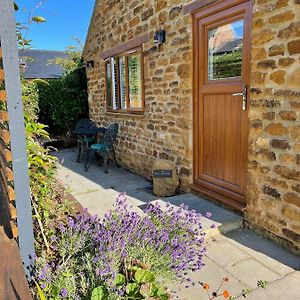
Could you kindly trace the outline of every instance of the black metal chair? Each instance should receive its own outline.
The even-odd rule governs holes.
[[[86,118],[87,119],[82,119],[78,121],[73,132],[73,134],[77,135],[77,142],[78,152],[76,162],[80,163],[81,155],[82,153],[86,154],[87,151],[89,146],[90,145],[96,141],[96,136],[98,128],[95,123],[91,120]]]
[[[116,123],[112,123],[107,129],[101,141],[101,143],[93,144],[89,147],[88,148],[86,159],[85,167],[85,171],[87,171],[90,166],[92,157],[94,153],[96,153],[101,156],[103,157],[104,163],[104,169],[105,173],[108,173],[107,165],[109,156],[112,154],[114,160],[117,166],[118,166],[115,155],[115,151],[113,145],[116,139],[118,131],[118,124]]]

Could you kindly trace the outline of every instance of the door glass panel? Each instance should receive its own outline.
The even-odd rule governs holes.
[[[244,20],[240,20],[216,28],[208,30],[208,79],[211,80],[225,79],[227,78],[238,77],[242,75],[243,46]]]

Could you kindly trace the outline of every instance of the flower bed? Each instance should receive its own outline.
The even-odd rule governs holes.
[[[114,210],[107,212],[102,220],[97,217],[90,217],[85,214],[70,218],[65,224],[61,223],[57,228],[51,244],[52,252],[47,258],[37,257],[33,271],[33,276],[47,299],[152,299],[171,299],[173,293],[166,288],[172,281],[184,282],[188,285],[194,284],[187,275],[189,270],[196,271],[203,267],[202,258],[205,252],[204,243],[204,233],[202,232],[201,215],[183,206],[178,208],[168,205],[162,208],[159,204],[149,205],[142,216],[133,211],[128,205],[124,195],[120,195],[116,202]]]

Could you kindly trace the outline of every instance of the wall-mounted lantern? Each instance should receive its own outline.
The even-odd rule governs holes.
[[[156,31],[154,35],[153,42],[156,43],[160,44],[165,42],[166,40],[166,31],[162,29],[160,29]]]
[[[86,62],[86,66],[88,70],[89,69],[94,68],[94,64],[95,65],[93,60],[90,60]]]

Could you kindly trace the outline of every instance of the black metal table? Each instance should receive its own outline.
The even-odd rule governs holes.
[[[86,154],[87,151],[90,144],[97,141],[99,134],[100,134],[104,135],[106,131],[106,128],[102,127],[94,127],[90,128],[76,128],[73,132],[77,137],[77,141],[78,153],[76,161],[80,163],[81,155],[82,153]]]

